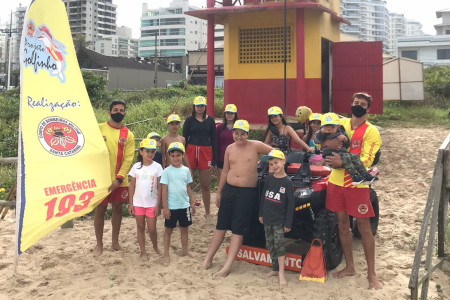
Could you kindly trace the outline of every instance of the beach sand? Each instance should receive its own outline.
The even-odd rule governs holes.
[[[201,265],[215,227],[215,218],[205,219],[202,205],[192,219],[194,223],[189,230],[189,251],[194,254],[193,258],[179,256],[181,250],[179,230],[175,229],[172,240],[171,263],[166,267],[159,256],[154,253],[147,235],[146,242],[149,260],[143,263],[139,259],[139,250],[136,238],[136,226],[133,218],[123,218],[120,240],[128,252],[118,252],[109,250],[111,243],[111,224],[106,220],[104,238],[105,250],[102,256],[95,258],[91,250],[96,246],[92,216],[76,221],[73,229],[57,229],[39,241],[19,257],[18,273],[13,275],[14,235],[14,214],[11,210],[4,220],[0,220],[0,299],[22,299],[26,298],[61,299],[230,299],[238,298],[245,299],[408,299],[410,294],[408,286],[415,249],[438,148],[448,133],[446,129],[390,128],[381,131],[383,141],[381,161],[378,167],[381,173],[379,181],[374,186],[380,200],[380,223],[376,237],[376,270],[379,278],[383,283],[383,288],[377,291],[369,290],[366,275],[367,270],[360,238],[353,238],[354,255],[357,272],[355,276],[335,280],[329,271],[326,283],[298,281],[298,273],[287,271],[288,286],[280,290],[276,276],[268,279],[263,275],[271,268],[243,262],[235,262],[228,278],[213,278],[226,260],[225,248],[231,238],[228,233],[223,245],[218,251],[212,269],[202,270]],[[450,296],[450,268],[447,262],[443,269],[433,273],[428,295],[429,299],[442,299]],[[158,218],[158,242],[162,250],[163,219]],[[442,286],[442,292],[437,291],[436,285]],[[214,214],[218,209],[212,204]],[[344,259],[338,269],[345,265]]]

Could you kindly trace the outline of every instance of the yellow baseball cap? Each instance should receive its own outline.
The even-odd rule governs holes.
[[[161,138],[161,136],[156,132],[152,132],[148,134],[146,138],[149,139],[151,139],[155,137],[156,138]]]
[[[205,97],[201,96],[198,96],[194,98],[193,104],[196,105],[207,105],[207,102]]]
[[[172,114],[168,116],[166,122],[166,124],[169,124],[171,122],[181,122],[181,121],[180,117],[176,114]]]
[[[185,153],[185,148],[183,144],[179,142],[174,142],[170,144],[168,148],[168,152],[174,151],[177,150],[182,152]]]
[[[321,126],[330,125],[340,125],[339,121],[339,117],[334,113],[327,113],[322,116],[321,125]]]
[[[157,149],[157,144],[156,140],[152,139],[151,139],[145,138],[147,139],[143,139],[140,143],[140,148],[151,149]]]
[[[278,158],[284,160],[285,158],[285,156],[283,152],[279,150],[272,150],[268,155],[268,159],[273,158]]]
[[[275,106],[268,108],[268,116],[273,115],[282,115],[283,113],[280,107],[276,106]]]
[[[237,120],[234,124],[233,129],[240,129],[248,133],[249,131],[249,123],[245,120]]]
[[[224,112],[238,113],[237,112],[237,107],[233,104],[229,104],[227,105],[226,106]]]
[[[309,117],[309,121],[313,121],[317,120],[318,121],[322,121],[322,114],[318,113],[312,113]]]

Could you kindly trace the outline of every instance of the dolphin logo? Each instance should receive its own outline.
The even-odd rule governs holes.
[[[64,53],[64,46],[60,43],[58,41],[54,40],[49,30],[46,26],[41,26],[39,29],[38,36],[37,38],[44,44],[47,51],[52,57],[54,59],[56,66],[56,70],[53,70],[51,74],[56,76],[62,81],[64,81],[64,75],[63,71],[65,66],[64,59],[62,53]]]

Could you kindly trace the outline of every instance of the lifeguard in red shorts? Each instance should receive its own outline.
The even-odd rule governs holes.
[[[370,201],[369,190],[369,186],[362,184],[356,185],[352,185],[352,179],[345,169],[342,169],[342,160],[338,154],[333,153],[333,156],[326,157],[326,161],[333,169],[329,177],[326,202],[326,208],[337,213],[340,240],[346,261],[346,267],[332,275],[337,278],[355,275],[355,270],[352,249],[352,239],[350,233],[349,215],[355,217],[358,225],[365,254],[368,270],[368,274],[369,288],[377,289],[381,288],[381,284],[377,279],[375,271],[375,244],[370,225],[370,217],[374,217],[374,212]],[[350,140],[349,152],[359,155],[362,162],[366,168],[372,165],[376,153],[379,149],[381,145],[381,137],[376,127],[369,123],[366,119],[366,115],[369,111],[372,99],[371,96],[365,93],[355,93],[353,97],[351,110],[353,116],[349,119],[341,119],[340,123],[344,128]],[[337,139],[325,141],[327,147],[338,150],[342,144]]]
[[[122,250],[118,240],[122,218],[122,203],[128,202],[128,173],[130,169],[134,155],[135,142],[133,133],[121,122],[126,114],[126,105],[124,101],[118,100],[113,100],[110,105],[109,116],[110,114],[110,120],[104,123],[98,125],[105,141],[109,154],[111,179],[112,183],[108,189],[110,193],[96,209],[94,220],[94,224],[97,244],[94,250],[94,255],[101,255],[103,251],[103,240],[104,218],[107,208],[108,203],[112,203],[112,216],[111,220],[112,226],[112,250]]]

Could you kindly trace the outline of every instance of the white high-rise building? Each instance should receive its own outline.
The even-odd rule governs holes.
[[[403,14],[394,13],[390,13],[389,16],[389,33],[390,31],[389,38],[389,48],[388,53],[391,55],[397,55],[397,39],[406,35],[406,27],[405,18]]]
[[[18,6],[13,14],[13,24],[12,28],[14,32],[11,37],[11,70],[15,70],[20,68],[19,54],[20,50],[20,43],[22,35],[22,31],[24,24],[24,20],[26,11],[26,7],[22,6]]]
[[[118,30],[116,35],[103,36],[102,38],[96,40],[95,45],[95,51],[104,55],[108,56],[123,57],[134,58],[138,56],[138,39],[132,39],[131,28],[123,26],[116,29]]]
[[[406,20],[405,26],[406,26],[405,36],[418,36],[423,35],[422,26],[423,25],[419,22],[414,20]]]
[[[110,35],[116,35],[116,13],[117,5],[113,4],[111,0],[63,0],[65,4],[70,26],[73,38],[78,34],[84,34],[87,41],[95,42],[99,38]]]
[[[207,32],[206,21],[190,16],[183,13],[190,10],[199,9],[189,5],[189,0],[173,0],[168,8],[148,9],[148,5],[144,3],[142,7],[141,25],[140,29],[139,56],[143,57],[154,56],[155,50],[155,34],[157,37],[158,56],[162,57],[181,56],[186,55],[187,51],[202,49],[205,45]]]
[[[386,1],[382,0],[341,0],[340,5],[341,16],[351,22],[351,25],[343,24],[341,26],[341,32],[360,39],[364,41],[381,41],[383,44],[383,52],[389,52],[390,47],[389,34],[389,13],[386,7]]]

